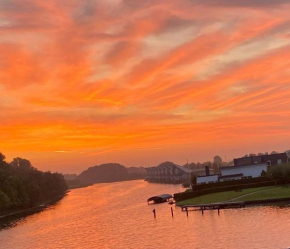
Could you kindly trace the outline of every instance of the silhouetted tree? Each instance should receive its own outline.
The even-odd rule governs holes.
[[[186,164],[183,166],[189,169],[196,169],[197,167],[197,165],[196,164],[192,162],[193,163],[187,164]]]
[[[196,164],[197,168],[197,169],[201,169],[202,168],[202,164],[199,162]]]
[[[10,163],[13,167],[17,167],[22,169],[24,170],[28,170],[33,169],[33,168],[30,161],[28,160],[17,157],[18,158],[14,158],[12,162]]]
[[[208,161],[206,163],[205,161],[202,165],[203,167],[208,166],[211,168],[212,168],[213,164],[212,162]]]
[[[191,174],[190,179],[191,185],[193,185],[193,186],[197,184],[197,177],[193,174]]]
[[[219,156],[215,156],[214,159],[214,163],[218,164],[218,165],[222,163],[222,158]]]
[[[261,177],[267,177],[268,176],[266,171],[264,169],[261,173]]]
[[[5,157],[0,151],[0,162],[4,162],[5,158]]]
[[[7,210],[20,209],[34,206],[44,202],[53,200],[66,192],[67,188],[66,182],[61,174],[46,172],[41,172],[34,168],[28,160],[20,158],[14,158],[12,162],[9,165],[5,160],[5,156],[0,153],[0,211]]]
[[[277,166],[273,167],[270,167],[268,170],[268,175],[271,179],[276,180],[281,180],[283,177],[283,170],[281,166]]]

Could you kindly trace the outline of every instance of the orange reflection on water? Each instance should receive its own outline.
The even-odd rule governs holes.
[[[46,210],[19,221],[15,227],[1,231],[0,236],[1,249],[12,248],[149,248],[235,248],[239,249],[250,248],[256,249],[265,248],[285,248],[289,245],[288,232],[290,228],[289,220],[290,214],[290,208],[268,207],[258,207],[241,209],[221,210],[220,215],[215,211],[205,211],[204,215],[197,211],[189,212],[189,217],[178,208],[174,206],[174,218],[171,217],[170,207],[167,203],[156,205],[147,205],[146,199],[153,195],[165,193],[174,193],[182,190],[180,185],[151,184],[141,180],[106,184],[99,184],[86,188],[73,190],[62,200],[56,205]],[[156,208],[157,218],[153,218],[152,208]]]

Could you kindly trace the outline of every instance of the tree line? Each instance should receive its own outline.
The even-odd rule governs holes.
[[[219,168],[222,167],[226,167],[234,164],[234,161],[224,162],[220,156],[214,156],[212,163],[211,161],[207,161],[202,163],[199,162],[195,163],[194,162],[188,163],[182,166],[189,169],[204,169],[205,166],[209,166],[210,169],[214,169],[214,172],[217,174],[219,172]]]
[[[290,183],[290,163],[287,164],[274,166],[271,166],[269,167],[267,172],[263,171],[261,174],[262,177],[268,177],[269,179],[278,181],[282,183]]]
[[[56,199],[62,195],[67,191],[67,185],[62,175],[58,173],[44,172],[38,170],[31,165],[30,161],[18,157],[13,159],[13,161],[9,163],[5,161],[5,156],[0,152],[0,212],[15,210],[33,207]]]

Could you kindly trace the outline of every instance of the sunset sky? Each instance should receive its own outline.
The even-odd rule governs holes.
[[[249,153],[284,151],[290,147],[290,0],[74,0],[0,0],[0,151],[6,155],[8,161],[17,156],[29,159],[37,169],[74,173],[78,173],[90,166],[107,162],[118,162],[127,166],[152,166],[167,160],[180,164],[186,163],[187,159],[194,162],[211,160],[217,154],[228,160]]]

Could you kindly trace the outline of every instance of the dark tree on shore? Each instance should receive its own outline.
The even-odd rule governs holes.
[[[279,180],[285,183],[290,183],[290,163],[286,164],[277,166],[273,166],[269,167],[267,174],[268,177],[273,180]]]
[[[223,162],[221,157],[219,156],[215,156],[214,159],[214,163],[218,165],[222,164],[222,162]]]
[[[193,174],[191,174],[190,179],[191,185],[193,185],[193,186],[197,184],[197,177]]]
[[[57,173],[45,172],[40,171],[34,168],[28,160],[20,158],[14,158],[10,164],[5,161],[5,156],[0,153],[0,211],[13,210],[32,207],[45,202],[51,201],[64,194],[68,188],[62,175]]]

